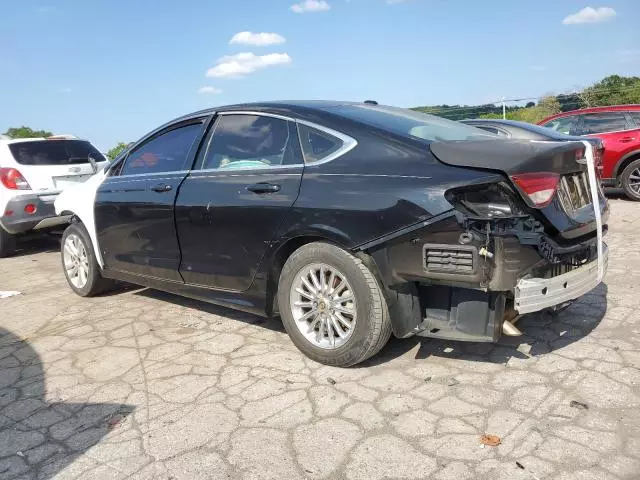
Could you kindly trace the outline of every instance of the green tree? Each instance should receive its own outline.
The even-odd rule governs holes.
[[[115,158],[127,148],[129,144],[124,143],[120,141],[117,145],[110,149],[107,153],[108,158],[111,160],[115,159]]]
[[[4,134],[10,138],[14,139],[21,138],[34,138],[49,137],[53,135],[51,132],[43,130],[33,130],[32,128],[25,126],[20,127],[14,127],[8,128]]]
[[[594,84],[594,85],[585,89],[580,93],[580,97],[584,106],[588,107],[618,105],[640,103],[640,77],[624,77],[617,75],[611,75]]]

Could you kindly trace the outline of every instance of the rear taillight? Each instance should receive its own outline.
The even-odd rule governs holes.
[[[27,181],[17,169],[11,168],[0,168],[0,181],[7,189],[16,190],[28,190],[31,188]]]
[[[538,172],[536,173],[526,173],[511,176],[511,179],[524,195],[530,205],[539,208],[547,206],[552,200],[557,189],[560,177],[559,174],[552,172]]]

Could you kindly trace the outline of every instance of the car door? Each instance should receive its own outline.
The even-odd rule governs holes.
[[[175,229],[174,204],[179,187],[192,164],[198,146],[203,134],[206,118],[198,118],[175,124],[149,136],[132,149],[124,158],[109,170],[108,176],[98,189],[95,202],[95,216],[97,236],[106,269],[131,274],[178,282],[183,281],[179,274],[180,250]]]
[[[250,287],[261,261],[274,239],[274,234],[298,196],[304,165],[295,122],[265,114],[228,112],[220,114],[210,132],[197,166],[185,179],[176,202],[176,222],[182,253],[180,272],[186,283],[227,291],[244,291]]]
[[[599,138],[604,142],[603,173],[603,178],[613,178],[614,174],[613,169],[618,161],[630,148],[633,144],[630,139],[634,137],[634,132],[623,111],[613,111],[611,112],[603,112],[583,114],[581,121],[581,134],[587,136],[591,136]]]

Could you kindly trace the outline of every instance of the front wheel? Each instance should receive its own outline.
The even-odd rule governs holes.
[[[303,246],[294,252],[287,260],[280,275],[278,294],[278,305],[284,326],[293,342],[305,355],[323,364],[345,367],[357,364],[376,354],[387,342],[391,333],[391,324],[385,299],[377,279],[361,260],[338,247],[327,243],[314,242]]]
[[[640,159],[637,159],[629,164],[624,170],[621,175],[621,184],[627,197],[635,201],[640,201]]]
[[[61,253],[63,269],[66,278],[69,285],[75,293],[83,297],[91,297],[104,292],[113,286],[113,281],[102,277],[99,266],[96,260],[89,234],[83,224],[75,223],[68,226],[63,235],[61,243]]]

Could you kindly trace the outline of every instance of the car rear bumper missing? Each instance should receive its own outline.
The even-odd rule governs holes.
[[[576,299],[596,287],[602,281],[598,277],[598,258],[586,264],[563,274],[549,278],[523,278],[518,281],[514,294],[514,308],[520,314],[535,312]],[[603,254],[602,259],[605,271],[608,264],[608,246],[603,243]]]
[[[0,219],[0,227],[12,234],[24,233],[33,230],[39,230],[65,224],[70,221],[70,216],[57,216],[54,207],[54,201],[57,195],[44,195],[28,194],[18,196],[13,198],[8,202]],[[28,210],[35,208],[32,213],[28,213]]]

